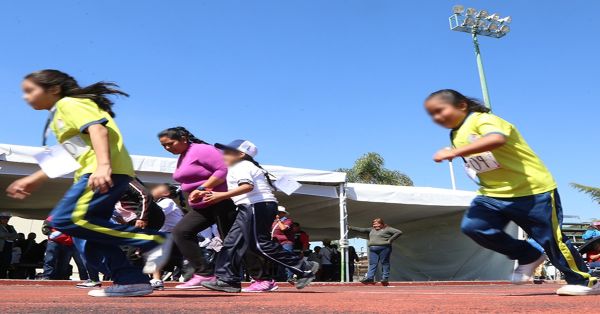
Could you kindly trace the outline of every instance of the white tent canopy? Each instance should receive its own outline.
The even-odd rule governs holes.
[[[353,225],[366,227],[374,217],[383,217],[388,224],[404,231],[403,237],[395,242],[392,260],[392,280],[498,280],[507,278],[511,271],[513,263],[502,256],[480,248],[469,239],[462,235],[459,229],[460,218],[474,196],[473,192],[421,187],[408,187],[347,183],[345,173],[275,166],[265,166],[275,177],[288,176],[302,183],[302,187],[291,196],[278,194],[279,202],[288,208],[294,220],[301,223],[304,230],[310,234],[312,240],[328,239],[340,239],[343,247],[347,238],[347,220]],[[70,186],[72,178],[67,176],[50,182],[24,202],[7,198],[4,193],[0,193],[0,208],[25,218],[43,219]],[[0,187],[3,191],[11,181],[40,169],[31,156],[42,149],[37,147],[0,144]],[[149,184],[172,182],[171,175],[176,166],[176,159],[145,156],[132,156],[135,169],[140,179]],[[516,228],[511,228],[511,233],[516,235]]]

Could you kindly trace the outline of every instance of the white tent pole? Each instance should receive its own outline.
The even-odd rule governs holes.
[[[449,168],[451,180],[452,188],[454,190],[458,189],[456,187],[456,182],[454,170],[453,165],[453,161],[451,160],[449,160],[448,165],[449,163]]]
[[[349,282],[349,276],[352,274],[349,274],[348,247],[348,219],[346,201],[347,201],[346,190],[346,183],[342,183],[339,187],[339,204],[340,226],[340,237],[339,242],[341,259],[340,268],[341,266],[340,272],[341,276],[340,277],[341,282]]]

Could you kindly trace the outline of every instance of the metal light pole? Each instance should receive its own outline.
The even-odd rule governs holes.
[[[509,24],[513,21],[510,16],[501,18],[496,13],[489,15],[486,10],[482,10],[478,11],[473,8],[464,9],[463,5],[457,5],[453,7],[453,14],[449,19],[451,30],[470,33],[472,36],[476,57],[481,86],[485,105],[491,109],[491,103],[485,74],[477,36],[479,35],[496,38],[503,38],[510,30]]]

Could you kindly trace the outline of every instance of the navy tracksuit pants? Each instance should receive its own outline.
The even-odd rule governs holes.
[[[305,277],[305,271],[309,269],[301,257],[292,252],[286,251],[279,243],[275,242],[271,239],[271,226],[277,214],[278,208],[277,203],[273,202],[264,202],[251,205],[244,205],[238,206],[238,213],[235,221],[231,229],[225,238],[222,249],[217,256],[216,269],[216,275],[220,280],[230,283],[238,283],[242,281],[241,272],[241,266],[248,250],[255,254],[263,256],[269,261],[276,263],[288,269],[300,277]]]
[[[505,233],[504,229],[511,220],[520,227],[534,240],[541,245],[553,265],[563,273],[568,284],[593,285],[598,280],[590,275],[588,268],[581,256],[561,230],[563,214],[558,190],[529,196],[510,198],[497,198],[480,195],[475,198],[463,219],[461,227],[462,231],[481,246],[505,255],[510,259],[517,260],[521,264],[532,263],[541,256],[541,252],[525,240],[518,240]]]
[[[115,224],[110,221],[115,205],[128,188],[131,177],[124,175],[112,175],[113,185],[108,192],[103,194],[97,193],[88,187],[88,181],[90,174],[85,174],[67,191],[63,198],[56,206],[50,214],[50,226],[64,233],[87,241],[82,249],[82,253],[86,261],[103,273],[109,271],[115,284],[129,284],[148,283],[148,277],[143,274],[140,268],[132,266],[120,246],[124,245],[137,247],[143,250],[149,250],[164,242],[165,235],[157,231],[146,229],[141,229],[126,225]]]

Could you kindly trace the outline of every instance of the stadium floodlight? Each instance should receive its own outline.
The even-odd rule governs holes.
[[[482,10],[477,13],[477,18],[484,18],[488,17],[488,12],[486,10]]]
[[[491,108],[491,104],[481,55],[478,40],[478,35],[495,38],[501,38],[511,31],[509,25],[512,21],[512,17],[508,16],[502,18],[496,13],[490,15],[486,10],[478,10],[474,8],[467,8],[466,11],[462,5],[457,5],[453,7],[453,15],[449,17],[450,30],[468,33],[472,35],[473,42],[475,49],[479,74],[484,101],[487,107]]]
[[[464,6],[460,5],[455,5],[453,8],[453,13],[456,14],[462,14],[464,11]]]

